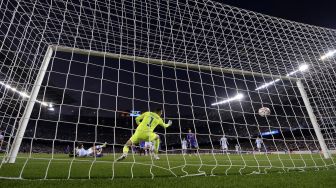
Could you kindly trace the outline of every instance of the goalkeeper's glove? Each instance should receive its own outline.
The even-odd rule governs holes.
[[[172,121],[170,119],[167,124],[169,125],[167,126],[171,126],[172,125]]]

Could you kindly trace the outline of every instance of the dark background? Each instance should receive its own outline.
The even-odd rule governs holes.
[[[304,23],[318,26],[331,28],[336,29],[336,1],[324,0],[317,1],[291,0],[276,0],[278,1],[271,0],[255,0],[251,1],[243,0],[213,0],[216,2],[222,3],[249,10],[281,18]]]

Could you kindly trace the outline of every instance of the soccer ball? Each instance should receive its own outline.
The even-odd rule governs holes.
[[[263,107],[259,109],[258,112],[260,116],[264,117],[269,116],[271,112],[269,108],[267,107]]]

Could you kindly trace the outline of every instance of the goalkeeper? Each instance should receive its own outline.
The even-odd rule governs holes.
[[[163,122],[162,118],[160,117],[162,114],[162,109],[157,109],[153,112],[149,112],[149,111],[142,114],[136,118],[136,123],[138,126],[135,132],[132,136],[126,143],[123,148],[123,154],[116,160],[118,161],[122,160],[126,158],[129,151],[129,147],[142,141],[150,142],[154,142],[154,159],[158,160],[159,159],[158,155],[158,151],[160,143],[160,140],[158,135],[153,132],[157,125],[160,125],[165,128],[169,127],[172,123],[170,119],[167,124]]]

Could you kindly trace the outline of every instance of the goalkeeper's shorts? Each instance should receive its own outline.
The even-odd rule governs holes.
[[[156,134],[152,132],[137,130],[135,132],[130,139],[134,145],[135,144],[136,144],[140,142],[141,141],[146,141],[150,142],[156,139],[157,138],[157,134]]]

